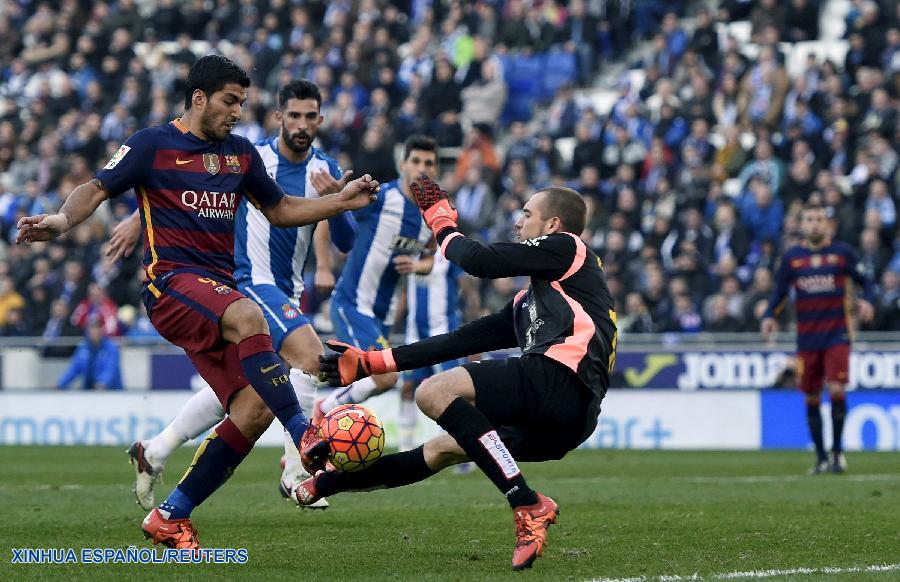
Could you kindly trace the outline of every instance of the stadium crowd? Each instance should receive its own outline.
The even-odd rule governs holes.
[[[79,336],[96,320],[108,335],[154,336],[138,299],[142,273],[138,255],[114,264],[103,256],[112,227],[134,210],[134,197],[126,194],[60,241],[23,247],[12,244],[20,216],[54,211],[71,188],[91,178],[131,132],[178,117],[189,64],[207,51],[222,51],[250,72],[253,82],[238,132],[254,141],[276,131],[272,116],[278,86],[301,76],[319,83],[325,97],[320,145],[344,166],[386,181],[397,176],[393,147],[415,132],[434,136],[447,153],[441,184],[453,194],[465,231],[486,240],[513,240],[513,224],[528,195],[545,184],[568,184],[588,196],[590,216],[584,238],[602,257],[624,332],[756,331],[781,250],[799,241],[798,212],[805,200],[818,200],[828,207],[836,237],[857,247],[869,274],[880,286],[875,330],[900,328],[900,238],[897,234],[898,146],[897,98],[900,91],[900,3],[854,0],[847,21],[849,49],[843,62],[810,58],[799,75],[789,76],[781,44],[818,38],[818,1],[729,0],[716,7],[656,2],[502,0],[469,2],[350,0],[282,0],[40,1],[16,0],[0,6],[0,224],[0,336]],[[627,64],[645,73],[640,85],[623,76],[610,111],[598,111],[582,93],[594,89],[598,71],[624,58],[640,42],[647,57]],[[501,306],[519,287],[517,280],[485,281],[463,300],[469,315]],[[738,18],[751,21],[754,58],[733,37],[718,34],[716,23]],[[541,69],[553,85],[523,86],[520,73],[537,63],[567,63],[569,67]],[[319,298],[310,293],[303,306],[315,312]],[[575,140],[570,160],[558,146]]]

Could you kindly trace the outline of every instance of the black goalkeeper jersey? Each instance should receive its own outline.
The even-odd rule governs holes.
[[[567,233],[556,233],[516,243],[497,243],[485,246],[464,236],[454,229],[444,229],[437,237],[444,256],[473,276],[487,278],[531,276],[531,284],[500,311],[465,325],[453,332],[393,350],[393,356],[400,369],[434,363],[453,354],[465,355],[497,349],[519,347],[525,355],[536,354],[552,359],[571,369],[599,398],[603,397],[609,384],[609,374],[614,364],[617,335],[614,304],[607,286],[600,259],[577,236]]]

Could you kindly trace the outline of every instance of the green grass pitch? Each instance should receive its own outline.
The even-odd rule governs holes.
[[[851,470],[846,476],[803,476],[813,456],[805,452],[768,452],[576,451],[561,462],[523,465],[529,484],[558,500],[562,515],[550,532],[549,547],[531,572],[510,572],[513,531],[512,515],[501,496],[478,471],[461,476],[448,471],[421,484],[396,490],[334,496],[332,508],[324,512],[299,511],[277,495],[279,450],[256,449],[229,482],[193,515],[204,547],[246,548],[250,559],[245,565],[11,564],[12,548],[62,548],[147,546],[138,530],[145,513],[136,506],[130,490],[133,472],[119,448],[0,447],[0,576],[2,580],[63,579],[208,580],[212,578],[250,580],[584,580],[599,578],[711,575],[751,571],[838,568],[900,563],[900,463],[896,454],[860,453],[847,455]],[[801,579],[883,580],[900,579],[900,570],[876,573],[808,574]],[[172,488],[192,453],[184,448],[170,460],[158,498]],[[797,579],[786,575],[767,579]]]

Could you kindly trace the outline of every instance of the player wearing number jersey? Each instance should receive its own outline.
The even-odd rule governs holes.
[[[432,235],[422,218],[409,189],[409,184],[422,173],[434,177],[438,169],[437,144],[431,138],[415,135],[406,140],[400,166],[400,178],[383,186],[378,201],[355,215],[359,228],[357,240],[348,257],[331,299],[330,308],[335,335],[339,340],[363,349],[381,349],[389,347],[388,339],[395,312],[398,287],[402,275],[413,274],[414,258],[420,256],[431,243]],[[338,405],[361,402],[394,386],[399,376],[395,372],[361,380],[342,390],[337,390],[316,405],[316,419]]]
[[[848,379],[850,346],[853,331],[850,317],[854,303],[858,304],[860,320],[867,321],[873,317],[874,290],[856,253],[848,244],[830,239],[825,208],[809,203],[801,212],[801,226],[805,239],[802,244],[787,250],[783,255],[776,277],[776,285],[771,295],[761,326],[762,333],[766,337],[776,329],[775,315],[781,311],[792,288],[797,316],[797,362],[800,387],[806,398],[808,426],[816,449],[817,460],[809,474],[818,474],[830,471],[840,474],[847,469],[842,447],[842,433],[846,410],[845,385]],[[830,463],[824,447],[820,403],[823,380],[830,392],[833,432],[832,457]],[[863,297],[855,302],[854,283],[861,287]]]
[[[103,201],[133,188],[137,193],[144,236],[146,281],[142,295],[150,320],[163,337],[184,349],[204,378],[211,384],[228,415],[198,450],[190,467],[166,500],[143,519],[142,532],[154,541],[175,548],[194,549],[200,546],[190,516],[193,509],[207,499],[234,471],[275,416],[281,421],[312,468],[324,464],[329,447],[310,426],[293,391],[282,388],[289,382],[287,368],[274,350],[260,307],[235,290],[233,252],[235,211],[242,198],[248,198],[274,224],[286,227],[303,226],[370,203],[377,197],[377,182],[366,176],[347,185],[339,194],[311,200],[287,196],[267,174],[258,153],[247,140],[230,134],[240,117],[250,80],[242,69],[226,58],[212,54],[197,61],[187,74],[184,115],[168,124],[139,131],[131,136],[94,179],[73,189],[57,214],[25,217],[19,221],[17,243],[46,240],[62,234],[91,215]]]
[[[272,226],[257,208],[243,200],[236,211],[234,254],[238,290],[260,305],[272,337],[274,347],[290,366],[290,378],[302,410],[311,411],[317,386],[318,357],[322,352],[321,342],[298,304],[304,288],[303,271],[311,249],[315,245],[317,279],[331,276],[329,237],[342,252],[350,251],[356,234],[356,223],[349,212],[330,217],[327,224],[282,228]],[[337,163],[312,145],[322,118],[320,113],[321,93],[316,85],[306,80],[296,80],[281,88],[275,116],[281,127],[278,136],[256,143],[265,171],[290,195],[313,199],[336,190],[346,180]],[[136,472],[134,491],[139,504],[148,510],[153,504],[153,489],[171,453],[188,440],[198,437],[221,420],[226,412],[208,386],[193,396],[165,429],[150,439],[133,443],[128,451]],[[298,451],[286,431],[284,465],[279,486],[282,495],[289,497],[292,488],[308,476],[303,470]],[[315,507],[328,507],[326,502]]]
[[[347,344],[327,342],[338,353],[322,357],[321,369],[331,384],[346,384],[366,375],[419,368],[476,353],[518,347],[523,356],[467,364],[431,377],[420,386],[415,399],[421,410],[448,432],[416,449],[387,456],[368,469],[359,472],[321,471],[297,488],[298,500],[303,504],[338,492],[402,486],[426,479],[445,467],[472,459],[503,494],[514,511],[517,541],[512,560],[514,570],[530,567],[543,550],[549,525],[555,522],[559,508],[552,499],[529,488],[516,461],[543,461],[561,458],[593,433],[615,359],[616,317],[599,258],[579,238],[586,220],[586,205],[580,194],[567,188],[551,188],[537,192],[525,206],[516,228],[520,243],[497,243],[485,246],[460,234],[456,225],[456,214],[442,189],[425,178],[415,183],[416,200],[444,255],[472,276],[492,278],[529,275],[531,284],[500,311],[467,324],[454,331],[392,349],[365,352]]]

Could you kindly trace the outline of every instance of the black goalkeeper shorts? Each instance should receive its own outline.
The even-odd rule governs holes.
[[[570,451],[576,448],[593,433],[600,410],[600,402],[569,368],[540,354],[471,363],[463,365],[473,379],[476,395],[475,405],[491,422],[517,461],[543,461],[560,459]]]

